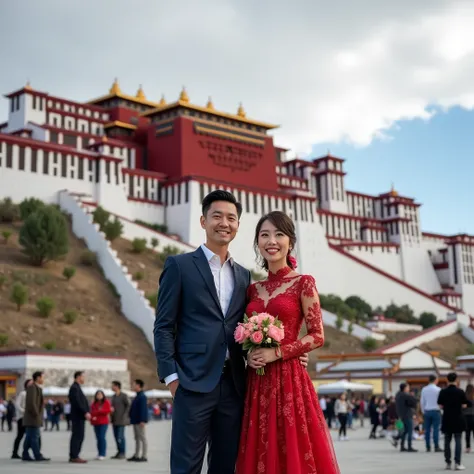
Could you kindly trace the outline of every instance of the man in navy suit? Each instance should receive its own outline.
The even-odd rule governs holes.
[[[238,230],[242,207],[231,193],[217,189],[206,196],[202,204],[201,226],[206,231],[206,243],[193,252],[167,258],[160,280],[159,294],[154,327],[154,342],[160,380],[168,386],[174,399],[171,446],[171,474],[200,474],[207,444],[209,442],[208,474],[234,474],[238,449],[245,390],[245,360],[241,345],[235,343],[233,334],[238,323],[242,320],[246,307],[246,291],[251,281],[250,272],[236,263],[227,251]],[[306,365],[307,357],[302,357],[302,364]]]

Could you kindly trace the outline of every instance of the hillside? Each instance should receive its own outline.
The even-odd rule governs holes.
[[[457,357],[462,355],[471,354],[473,349],[474,345],[467,340],[463,335],[458,332],[458,333],[423,344],[420,348],[429,351],[438,351],[441,357],[455,364]]]
[[[105,353],[120,355],[127,358],[132,376],[144,379],[149,387],[158,387],[156,372],[154,353],[142,332],[134,326],[121,314],[119,301],[114,292],[97,267],[88,267],[81,264],[81,256],[87,247],[70,232],[69,241],[69,253],[62,261],[49,263],[44,268],[32,267],[18,245],[19,224],[13,225],[1,224],[0,231],[10,229],[13,233],[6,245],[0,236],[0,275],[6,276],[7,281],[0,286],[0,333],[8,335],[8,341],[0,349],[37,348],[53,347],[58,350]],[[15,281],[20,281],[29,288],[29,301],[18,313],[15,306],[9,299],[11,288]],[[46,319],[40,316],[36,307],[37,298],[47,296],[54,299],[56,307],[51,316]],[[72,324],[64,324],[63,313],[67,310],[77,310],[78,319]],[[65,266],[74,266],[77,270],[75,275],[69,282],[61,275]]]

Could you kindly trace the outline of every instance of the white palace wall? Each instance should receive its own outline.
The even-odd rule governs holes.
[[[398,278],[402,279],[402,268],[399,248],[392,247],[372,246],[374,247],[364,246],[362,243],[360,246],[344,247],[344,250],[354,256]]]

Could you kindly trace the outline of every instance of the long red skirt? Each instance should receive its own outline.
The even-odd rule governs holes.
[[[286,361],[279,360],[266,366],[264,375],[256,375],[255,370],[249,368],[247,390],[236,474],[340,474],[331,437],[310,377],[297,358]]]

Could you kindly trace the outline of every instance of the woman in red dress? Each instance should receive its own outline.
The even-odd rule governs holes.
[[[260,348],[248,354],[249,365],[246,397],[240,444],[236,470],[236,474],[340,474],[331,438],[311,380],[307,372],[298,361],[298,357],[323,345],[324,341],[324,332],[318,294],[313,276],[295,273],[295,261],[290,255],[296,244],[295,228],[291,219],[283,212],[274,211],[261,218],[257,225],[254,245],[263,259],[263,267],[268,270],[267,280],[252,284],[248,291],[249,301],[246,314],[267,312],[283,321],[285,336],[280,348]],[[304,320],[306,324],[307,334],[299,340],[299,333]],[[265,366],[265,375],[257,375],[255,369]]]

